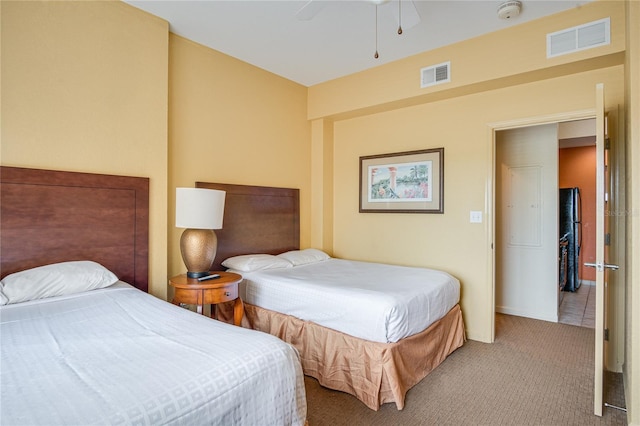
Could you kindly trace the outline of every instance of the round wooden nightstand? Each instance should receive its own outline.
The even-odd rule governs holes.
[[[176,305],[185,304],[191,304],[196,305],[198,314],[203,314],[203,307],[206,303],[211,305],[211,317],[215,319],[215,305],[221,303],[234,301],[234,324],[240,326],[244,310],[242,301],[238,293],[238,284],[242,280],[242,276],[238,274],[227,272],[212,271],[211,274],[219,274],[221,277],[205,281],[199,281],[194,278],[189,278],[183,274],[170,278],[169,283],[175,291],[172,303]]]

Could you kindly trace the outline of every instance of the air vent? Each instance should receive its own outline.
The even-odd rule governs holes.
[[[447,62],[439,64],[433,66],[427,67],[421,69],[421,88],[427,87],[443,83],[450,82],[450,62]]]
[[[580,51],[596,47],[610,44],[610,17],[600,20],[563,30],[553,33],[547,34],[547,56],[548,58]]]

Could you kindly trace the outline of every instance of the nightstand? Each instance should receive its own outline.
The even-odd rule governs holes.
[[[242,280],[242,276],[238,274],[227,272],[212,271],[211,274],[220,274],[219,278],[203,281],[199,281],[194,278],[189,278],[183,274],[170,278],[169,283],[175,291],[172,303],[176,305],[185,304],[191,304],[196,305],[198,314],[203,314],[203,307],[206,303],[211,305],[211,317],[216,318],[215,309],[217,304],[227,302],[234,301],[234,324],[240,326],[243,315],[244,307],[238,292],[238,284]]]

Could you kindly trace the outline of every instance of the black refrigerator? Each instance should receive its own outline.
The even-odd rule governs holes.
[[[559,237],[561,241],[565,237],[567,241],[567,249],[566,282],[563,290],[574,292],[580,287],[579,273],[579,258],[582,240],[581,217],[581,206],[580,191],[578,187],[573,188],[563,188],[559,189]]]

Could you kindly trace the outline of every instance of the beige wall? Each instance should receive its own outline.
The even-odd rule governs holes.
[[[557,15],[307,89],[169,33],[167,23],[120,2],[0,2],[2,37],[2,115],[0,161],[4,165],[145,176],[151,177],[150,292],[166,298],[166,277],[184,270],[177,246],[180,231],[174,227],[174,192],[176,186],[191,186],[196,180],[301,187],[301,246],[323,247],[337,256],[443,268],[462,279],[462,301],[469,338],[485,341],[492,339],[493,294],[491,285],[492,129],[509,122],[535,120],[594,108],[594,83],[605,82],[608,106],[620,105],[626,116],[627,190],[629,218],[626,321],[625,380],[630,422],[640,424],[640,398],[636,389],[640,379],[640,316],[638,196],[639,150],[639,40],[637,23],[640,19],[640,7],[636,1],[600,1]],[[445,215],[358,214],[358,156],[431,147],[445,147]],[[543,34],[604,17],[612,18],[612,45],[549,60],[544,57]],[[424,90],[418,86],[418,69],[451,59],[453,83]],[[483,225],[469,224],[469,209],[485,212]]]
[[[150,177],[150,292],[159,297],[166,297],[167,209],[167,100],[168,24],[164,21],[119,2],[1,2],[2,46],[2,113],[0,160],[2,165]]]
[[[605,105],[608,111],[626,111],[627,128],[620,140],[633,154],[627,162],[627,211],[635,212],[629,220],[636,227],[625,234],[629,242],[627,253],[638,252],[637,200],[630,194],[640,186],[633,164],[638,164],[638,52],[638,2],[598,1],[554,16],[481,37],[309,88],[309,118],[313,121],[312,140],[320,144],[326,134],[333,136],[325,142],[333,150],[323,158],[333,158],[332,176],[321,175],[319,166],[313,170],[313,182],[333,182],[333,186],[322,186],[331,196],[314,194],[314,200],[332,200],[333,221],[311,226],[326,233],[313,239],[325,242],[324,248],[334,256],[440,268],[451,272],[462,280],[462,304],[468,335],[472,340],[491,341],[493,337],[493,253],[491,247],[493,235],[493,131],[509,127],[588,117],[595,113],[595,83],[605,83]],[[359,156],[435,147],[445,147],[445,215],[358,214],[358,160]],[[610,308],[620,313],[627,297],[624,325],[626,329],[626,356],[620,355],[621,344],[609,347],[611,359],[617,360],[616,369],[625,361],[625,387],[639,382],[639,357],[638,302],[637,255],[629,255],[625,292],[617,292]],[[606,17],[611,17],[611,45],[547,60],[545,54],[545,34]],[[425,90],[418,87],[418,72],[421,67],[450,60],[453,82]],[[627,394],[631,423],[640,424],[639,395],[630,389]],[[485,222],[481,225],[469,224],[469,210],[483,210]]]
[[[309,119],[332,117],[339,118],[391,110],[511,85],[516,85],[560,75],[565,75],[605,66],[602,62],[621,61],[607,56],[623,53],[625,44],[625,24],[624,1],[604,1],[587,4],[575,9],[481,36],[459,43],[430,51],[331,81],[310,87],[308,115]],[[606,17],[611,17],[611,45],[546,59],[546,34]],[[420,89],[420,68],[451,60],[451,83]]]
[[[468,336],[473,340],[490,341],[492,336],[493,292],[488,265],[491,255],[491,240],[487,228],[491,210],[488,205],[492,180],[492,146],[487,134],[488,125],[495,122],[530,117],[540,117],[567,111],[579,111],[594,107],[595,83],[604,82],[607,88],[607,100],[611,103],[622,103],[623,66],[616,67],[476,94],[429,104],[337,122],[335,126],[334,178],[337,183],[334,187],[334,252],[337,256],[445,269],[462,281],[462,304]],[[354,173],[360,156],[438,147],[445,147],[445,182],[444,201],[445,215],[398,214],[358,214],[358,174]],[[469,224],[470,210],[484,211],[484,224]]]
[[[179,252],[179,240],[182,230],[175,228],[175,188],[183,186],[191,187],[198,181],[300,188],[301,202],[301,246],[308,246],[310,239],[310,125],[306,118],[307,89],[302,86],[175,35],[170,34],[169,97],[169,275],[186,272]]]
[[[2,2],[2,132],[1,163],[5,165],[150,177],[150,293],[167,299],[167,277],[184,271],[178,244],[180,232],[174,225],[175,186],[193,186],[196,180],[301,188],[301,244],[308,247],[310,239],[310,125],[306,118],[307,91],[304,87],[169,33],[167,22],[120,2]]]
[[[322,113],[333,121],[333,227],[324,227],[332,235],[333,245],[323,247],[337,256],[446,269],[462,281],[462,304],[468,335],[472,339],[490,342],[493,338],[493,316],[494,312],[492,230],[493,149],[492,130],[529,121],[538,123],[569,114],[582,114],[595,108],[595,84],[605,82],[607,106],[615,106],[624,104],[624,75],[625,23],[624,4],[620,2],[598,2],[546,19],[540,20],[457,44],[402,61],[309,88],[309,116]],[[360,156],[439,147],[445,147],[445,215],[358,213],[358,165]],[[609,16],[612,21],[612,45],[551,60],[546,60],[546,33]],[[452,83],[439,86],[420,96],[417,81],[408,89],[406,76],[413,73],[417,78],[419,67],[451,59]],[[484,224],[468,223],[470,210],[484,211]],[[519,49],[498,49],[505,40]],[[348,97],[340,94],[347,84],[351,85]],[[394,83],[399,87],[395,92],[387,91]],[[321,181],[324,177],[313,174],[314,181]],[[506,55],[495,54],[501,51],[510,53]]]

